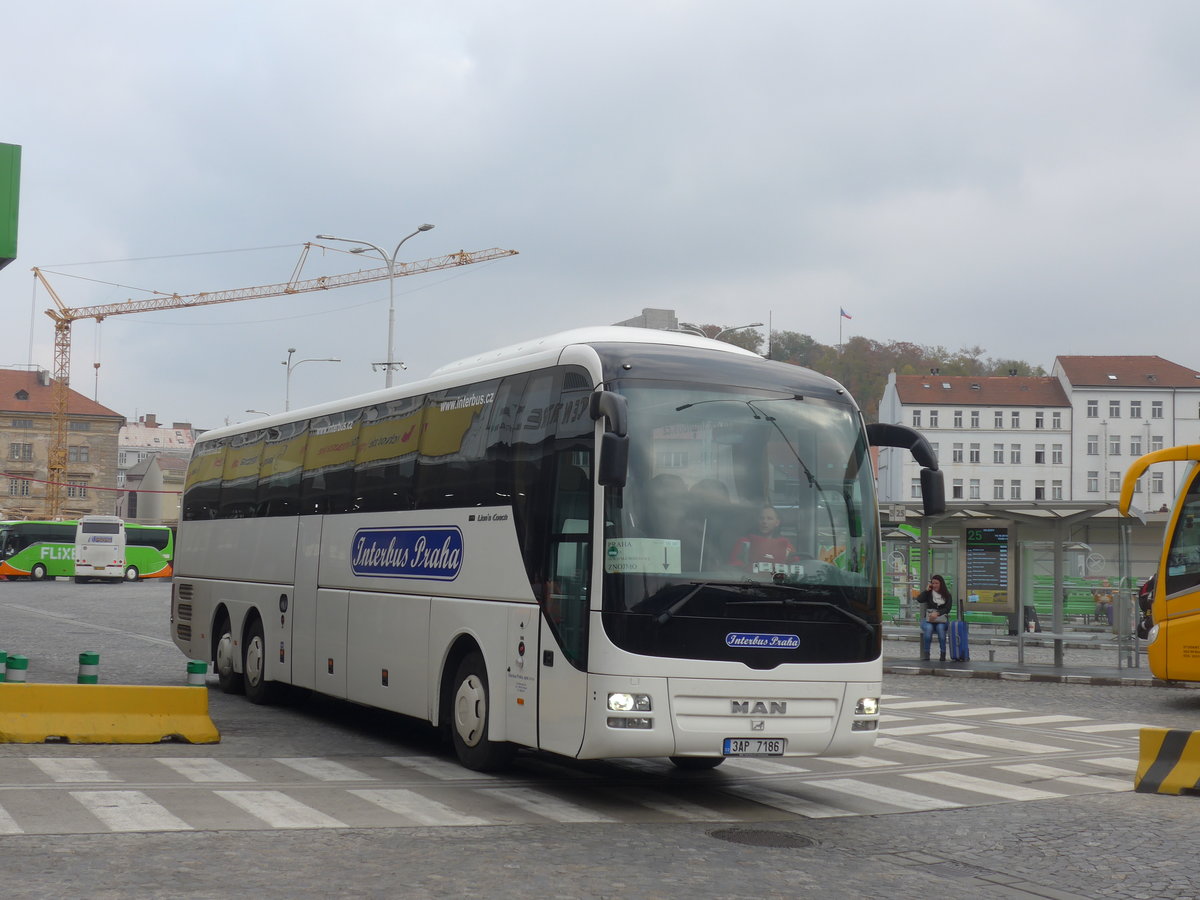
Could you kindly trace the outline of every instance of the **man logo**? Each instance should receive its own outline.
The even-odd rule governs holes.
[[[735,715],[785,715],[787,710],[787,701],[744,701],[732,700],[731,705],[731,713]]]

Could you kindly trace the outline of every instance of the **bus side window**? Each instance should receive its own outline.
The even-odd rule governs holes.
[[[1193,478],[1182,501],[1183,505],[1173,534],[1167,560],[1166,592],[1168,596],[1200,586],[1200,529],[1195,527],[1195,516],[1200,513],[1200,467],[1193,472]]]
[[[553,502],[552,529],[547,550],[550,582],[546,592],[546,615],[558,637],[565,655],[574,665],[581,666],[586,656],[589,573],[590,569],[590,530],[592,487],[589,468],[577,466],[579,451],[566,451],[560,455]]]

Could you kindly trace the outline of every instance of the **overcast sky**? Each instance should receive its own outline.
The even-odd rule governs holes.
[[[287,282],[306,241],[323,232],[392,247],[423,222],[437,226],[405,243],[402,261],[495,247],[519,250],[516,257],[396,280],[397,354],[417,379],[445,362],[555,330],[627,319],[647,307],[675,308],[681,320],[731,326],[759,320],[831,344],[853,335],[963,348],[1049,367],[1057,354],[1157,354],[1200,370],[1194,331],[1200,191],[1200,3],[1085,0],[788,2],[651,0],[586,5],[554,2],[174,2],[45,0],[4,6],[0,19],[0,141],[23,146],[19,258],[0,273],[0,365],[54,365],[50,298],[29,273],[38,265],[69,307]],[[387,285],[379,284],[76,323],[71,387],[131,418],[147,414],[208,428],[284,407],[286,358],[341,357],[292,370],[292,408],[384,386],[369,364],[386,358]],[[354,255],[312,251],[302,273],[309,278],[362,267]]]

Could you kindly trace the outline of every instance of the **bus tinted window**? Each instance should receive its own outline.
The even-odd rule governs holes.
[[[225,440],[220,439],[196,444],[187,474],[183,502],[182,519],[187,520],[214,519],[218,517],[221,484],[226,446]]]
[[[256,499],[256,514],[260,516],[273,516],[296,515],[299,511],[301,478],[308,436],[308,421],[304,420],[268,429],[259,466]]]
[[[440,508],[494,505],[509,502],[504,495],[504,478],[499,486],[496,462],[488,459],[489,425],[499,385],[499,381],[488,381],[432,394],[426,399],[417,475],[416,504],[417,508]]]
[[[230,439],[225,456],[218,507],[218,518],[242,518],[255,516],[257,487],[259,478],[260,461],[266,439],[266,431],[257,431],[235,436]]]
[[[413,502],[413,482],[422,423],[423,396],[386,402],[367,408],[364,412],[360,430],[354,476],[355,509],[366,512],[411,509]]]
[[[301,483],[301,514],[341,513],[353,509],[354,489],[354,470],[360,421],[364,410],[356,409],[332,414],[314,419],[310,422]]]

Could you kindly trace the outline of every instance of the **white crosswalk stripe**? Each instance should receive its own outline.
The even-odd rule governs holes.
[[[24,829],[19,826],[15,820],[4,808],[0,807],[0,834],[20,834],[24,833]]]
[[[95,783],[106,783],[119,782],[123,780],[106,770],[93,758],[44,758],[34,757],[29,760],[56,782]]]
[[[317,758],[276,758],[276,761],[320,781],[372,781],[377,780],[372,776],[361,773],[339,762],[333,760]]]
[[[1034,725],[1061,724],[1061,723],[1086,721],[1086,717],[1070,715],[1042,715],[1040,716],[1025,716],[1013,718],[998,719],[996,721],[1002,724],[1027,726]]]
[[[483,788],[479,793],[499,799],[552,821],[567,823],[594,823],[613,822],[617,820],[595,810],[567,801],[536,789],[522,788]]]
[[[961,804],[937,799],[927,796],[871,783],[848,779],[826,779],[816,783],[820,788],[838,791],[875,802],[880,802],[911,811],[924,811],[938,809],[958,808]]]
[[[889,726],[885,729],[887,735],[904,735],[937,734],[951,732],[959,732],[965,727],[969,728],[974,726],[965,726],[950,722],[934,722],[908,726],[893,727]]]
[[[1036,800],[1061,798],[1064,794],[1050,792],[983,778],[951,770],[943,770],[935,772],[926,772],[904,773],[904,777],[989,796],[1011,800]]]
[[[158,758],[158,762],[172,769],[193,783],[228,783],[253,782],[253,778],[218,760],[203,758],[187,758],[171,757],[169,758]]]
[[[71,795],[112,832],[143,832],[182,831],[191,830],[191,826],[140,791],[124,790],[104,791],[72,791]]]
[[[460,781],[496,777],[486,773],[481,773],[468,770],[456,763],[433,757],[414,756],[406,757],[398,757],[390,756],[384,759],[403,767],[415,770],[425,775],[439,780]]]
[[[407,789],[352,789],[350,793],[420,825],[435,826],[475,826],[492,824],[489,820],[461,813],[441,803]]]
[[[957,761],[986,758],[986,754],[941,747],[933,748],[927,745],[885,737],[878,737],[876,744],[876,748],[911,754],[926,758],[947,761]]]
[[[1053,752],[1060,749],[1051,745],[1033,743],[982,733],[975,731],[938,734],[939,739],[951,740],[993,750],[1014,753],[1033,754]]]
[[[791,794],[755,785],[742,785],[726,788],[727,792],[739,797],[764,805],[809,818],[830,818],[850,816],[860,814],[847,808],[818,802]]]
[[[652,810],[674,817],[690,821],[719,821],[725,818],[724,815],[708,807],[685,800],[678,799],[654,792],[647,792],[631,790],[615,790],[611,795],[630,805],[640,805]]]
[[[770,760],[749,758],[730,758],[723,764],[728,770],[741,770],[757,774],[799,774],[809,770],[790,763],[775,762]]]
[[[1043,780],[1052,780],[1107,792],[1119,792],[1125,790],[1132,790],[1133,786],[1132,780],[1099,775],[1081,775],[1071,770],[1039,764],[1019,764],[1015,765],[998,766],[999,769]]]
[[[216,791],[217,795],[274,828],[346,828],[344,823],[301,802],[280,791]]]

